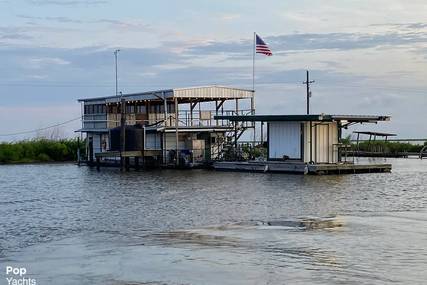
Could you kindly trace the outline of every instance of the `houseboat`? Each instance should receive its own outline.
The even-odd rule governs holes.
[[[80,99],[82,114],[82,127],[78,131],[86,138],[87,162],[91,165],[98,165],[112,163],[119,160],[121,166],[126,168],[133,163],[137,167],[141,164],[147,164],[159,166],[197,166],[213,160],[220,160],[225,145],[236,145],[239,138],[248,129],[254,129],[254,123],[242,122],[232,122],[228,120],[214,119],[214,115],[238,115],[243,116],[255,114],[254,91],[222,86],[205,86],[201,87],[178,88],[103,97]]]

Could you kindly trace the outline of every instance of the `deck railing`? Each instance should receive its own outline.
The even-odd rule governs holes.
[[[220,115],[225,115],[229,116],[234,115],[248,115],[253,114],[253,110],[247,109],[237,111],[233,110],[222,110],[224,111],[208,110],[195,111],[183,110],[178,112],[178,126],[183,127],[232,127],[233,123],[227,120],[215,120],[213,116]],[[170,113],[166,114],[162,113],[137,114],[133,113],[131,114],[126,114],[126,124],[129,125],[141,124],[146,125],[153,125],[171,127],[175,127],[176,119],[176,113]],[[108,114],[86,114],[82,116],[83,128],[88,129],[108,129],[120,126],[121,120],[121,114],[106,113]]]

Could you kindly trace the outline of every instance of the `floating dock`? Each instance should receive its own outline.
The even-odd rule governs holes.
[[[345,174],[366,173],[391,172],[392,166],[391,164],[364,164],[342,163],[309,164],[300,162],[272,161],[223,161],[219,162],[215,162],[213,166],[215,170],[226,171],[236,171],[259,172],[270,172],[285,173],[306,174],[319,175],[336,174]]]

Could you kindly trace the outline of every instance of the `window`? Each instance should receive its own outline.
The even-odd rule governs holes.
[[[168,113],[172,113],[175,112],[175,106],[172,102],[172,104],[168,104]]]
[[[146,106],[142,105],[138,105],[137,107],[137,111],[135,112],[142,114],[146,113]]]
[[[131,114],[135,112],[135,106],[133,105],[126,105],[126,112],[127,114]]]

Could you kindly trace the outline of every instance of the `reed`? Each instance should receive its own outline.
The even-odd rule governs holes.
[[[84,142],[79,143],[77,138],[70,139],[51,140],[47,139],[36,139],[13,142],[6,142],[0,143],[0,164],[20,163],[43,162],[58,162],[73,161],[77,160],[77,151],[80,147],[80,154],[83,155],[85,151]]]

